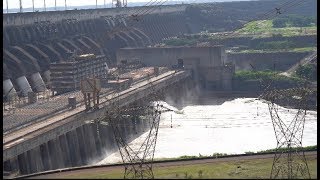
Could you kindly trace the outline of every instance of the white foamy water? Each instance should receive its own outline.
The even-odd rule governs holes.
[[[250,98],[237,98],[230,101],[226,101],[219,105],[192,105],[184,107],[179,114],[169,112],[161,115],[161,118],[154,158],[162,158],[177,157],[185,155],[211,155],[214,153],[238,154],[250,151],[254,152],[262,150],[271,149],[276,147],[276,140],[267,104],[261,101]],[[303,146],[317,145],[317,111],[307,111],[305,126],[303,137]],[[289,125],[298,110],[279,107],[279,114],[284,122]],[[121,162],[121,155],[117,152],[110,155],[97,164]],[[145,138],[147,133],[145,133],[130,143],[133,148],[137,148]],[[172,116],[172,129],[171,126],[171,114]]]

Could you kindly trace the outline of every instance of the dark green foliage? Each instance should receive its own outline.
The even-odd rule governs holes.
[[[304,27],[311,26],[311,23],[315,23],[315,18],[313,17],[296,16],[289,16],[289,22],[293,25],[291,26],[298,27]]]
[[[286,25],[287,19],[283,18],[277,18],[273,20],[272,23],[274,28],[281,28],[286,27]]]
[[[265,71],[237,71],[235,74],[234,78],[238,80],[251,80],[266,79],[270,79],[274,76],[274,72],[270,71],[272,70],[269,70]]]
[[[286,49],[295,48],[296,46],[293,42],[289,41],[271,41],[269,42],[261,42],[257,45],[256,49]]]
[[[307,64],[308,65],[299,66],[296,71],[296,75],[297,77],[306,79],[311,80],[317,80],[317,69],[315,65]]]
[[[313,145],[315,146],[309,146],[300,148],[294,147],[291,149],[296,150],[303,149],[305,151],[314,151],[312,150],[316,151],[317,149],[317,145]],[[258,151],[258,153],[261,153],[274,152],[277,150],[275,149],[267,149],[269,150]],[[279,150],[284,151],[282,150],[286,150],[289,148],[279,148]]]
[[[312,24],[317,24],[317,20],[316,17],[314,17],[308,16],[310,17],[303,16],[293,15],[289,15],[284,17],[279,18],[275,18],[272,23],[274,28],[283,28],[288,26],[291,27],[305,27],[312,26]]]
[[[201,7],[200,9],[199,5],[189,5],[188,7],[187,5],[185,12],[186,10],[186,14],[190,14],[191,17],[193,15],[198,16],[201,12]]]
[[[234,76],[233,82],[234,82],[233,88],[234,90],[247,91],[257,91],[262,90],[268,85],[272,82],[272,86],[276,88],[288,88],[295,87],[299,85],[304,83],[304,80],[300,78],[296,77],[288,77],[283,75],[279,75],[278,72],[274,72],[269,70],[265,71],[237,71]]]
[[[276,34],[272,34],[272,37],[275,38],[282,38],[283,36],[283,35],[278,33]]]
[[[211,156],[214,157],[227,156],[227,154],[225,153],[215,153]]]
[[[183,155],[185,156],[180,156],[179,159],[188,159],[197,158],[197,156],[191,156]]]
[[[178,38],[166,40],[163,42],[167,45],[174,46],[181,46],[190,45],[194,45],[197,41],[196,39],[192,39],[189,37],[187,38],[179,38],[178,40]]]

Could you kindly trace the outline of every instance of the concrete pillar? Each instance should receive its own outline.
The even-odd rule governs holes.
[[[83,126],[76,128],[77,138],[78,136],[78,138],[80,154],[82,162],[81,163],[83,164],[87,164],[88,160],[88,159],[87,155],[90,154],[90,139],[86,139],[88,138],[88,135],[86,131],[84,134],[83,130]],[[85,124],[84,126],[86,126]],[[85,133],[85,137],[84,135]]]
[[[51,159],[50,157],[48,145],[49,144],[45,143],[41,145],[40,146],[40,153],[42,161],[44,171],[52,169]]]
[[[37,167],[36,162],[34,158],[36,158],[36,157],[33,152],[34,151],[30,150],[26,152],[27,156],[27,160],[30,166],[30,173],[34,173],[37,172]]]
[[[149,130],[151,126],[152,121],[149,116],[147,119],[142,119],[143,132],[145,132]]]
[[[37,97],[36,93],[32,92],[28,92],[28,103],[31,104],[37,102]]]
[[[84,126],[85,134],[89,134],[88,135],[89,138],[86,138],[90,141],[91,145],[91,150],[90,155],[91,153],[91,158],[96,158],[98,155],[97,142],[96,144],[98,136],[97,135],[97,125],[95,124],[89,124],[86,126]]]
[[[133,116],[131,120],[132,128],[132,133],[135,138],[139,133],[139,129],[140,130],[137,123],[138,123],[138,116]]]
[[[42,92],[46,90],[46,87],[44,82],[39,72],[35,73],[31,75],[31,79],[35,88],[37,91],[38,92]]]
[[[10,168],[12,173],[19,173],[20,170],[19,169],[18,157],[17,156],[11,159],[10,160]]]
[[[46,82],[49,83],[50,81],[50,74],[51,74],[50,70],[48,70],[44,72],[43,75]]]
[[[40,146],[37,147],[32,150],[32,153],[33,159],[31,160],[35,161],[36,165],[36,172],[39,172],[44,171],[44,167],[43,166],[41,153],[40,148]]]
[[[143,131],[142,123],[141,119],[137,116],[138,117],[134,117],[134,120],[135,128],[138,134],[141,134]]]
[[[127,131],[126,128],[125,121],[126,120],[122,119],[118,121],[120,122],[118,123],[120,123],[118,127],[119,127],[120,133],[122,137],[122,138],[127,139],[128,137]]]
[[[100,126],[99,128],[100,138],[101,148],[103,152],[107,147],[108,145],[107,136],[107,127],[109,126]]]
[[[50,140],[48,143],[49,153],[51,161],[52,167],[52,169],[56,169],[64,167],[64,162],[62,158],[62,154],[60,146],[60,144],[57,139],[53,139],[55,140]]]
[[[80,166],[82,162],[80,154],[80,150],[78,141],[78,137],[76,131],[74,130],[72,131],[67,133],[66,135],[67,139],[67,143],[69,144],[69,150],[70,154],[69,155],[71,159],[72,166]]]
[[[11,172],[11,165],[10,160],[8,160],[4,162],[3,165],[3,171],[6,172]]]
[[[106,139],[108,144],[108,149],[113,150],[117,149],[118,148],[116,142],[114,135],[114,133],[111,126],[108,126],[106,132],[106,136],[104,136],[108,139]]]
[[[55,149],[53,140],[49,140],[51,141],[48,141],[47,145],[48,143],[48,146],[49,156],[51,160],[51,169],[56,169],[58,168],[58,164],[55,154]]]
[[[134,128],[132,123],[132,119],[125,119],[124,122],[125,127],[127,135],[127,142],[130,142],[134,137],[134,132],[133,128]]]
[[[7,79],[3,81],[3,94],[6,95],[8,94],[8,96],[12,96],[16,94],[16,92],[15,88],[14,88],[12,83],[10,79]]]
[[[68,145],[67,141],[65,133],[64,135],[59,136],[59,139],[62,155],[65,167],[70,167],[72,166],[71,159],[69,153],[70,155],[69,147],[69,143]]]
[[[87,160],[90,160],[97,157],[98,155],[96,147],[95,139],[94,134],[98,133],[96,131],[96,127],[94,130],[89,126],[91,126],[90,124],[88,125],[83,126],[84,131],[86,135],[86,142],[87,142],[89,146],[87,147],[90,147],[90,150],[88,154],[88,158],[90,158]]]
[[[23,154],[18,155],[18,159],[20,172],[22,174],[30,174],[30,166],[28,162],[27,154],[25,153],[21,153]]]
[[[98,137],[97,126],[96,124],[90,124],[91,132],[92,130],[95,142],[96,147],[97,155],[99,158],[102,156],[102,152],[101,148],[102,149],[101,141],[100,137],[101,139],[101,126],[103,125],[98,125],[99,127],[99,135]]]
[[[25,76],[22,76],[16,79],[17,85],[18,85],[21,92],[22,92],[22,96],[25,96],[23,97],[27,96],[28,92],[32,92],[31,86],[30,85]]]

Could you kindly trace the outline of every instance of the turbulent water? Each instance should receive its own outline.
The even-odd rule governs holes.
[[[181,113],[166,113],[162,114],[160,124],[155,154],[155,158],[162,158],[177,157],[185,155],[211,155],[214,153],[238,154],[250,151],[254,152],[262,150],[271,149],[276,147],[276,141],[267,103],[251,98],[239,98],[225,101],[220,98],[220,103],[212,103],[209,105],[192,105],[186,106],[178,111]],[[305,126],[303,137],[303,146],[317,145],[317,111],[307,111]],[[296,114],[297,110],[279,107],[279,114],[284,122],[288,124]],[[108,156],[98,164],[121,162],[121,157],[118,151]],[[146,135],[146,133],[141,136],[130,143],[133,148],[138,147],[144,139]],[[172,129],[171,126],[171,116],[172,118]],[[164,105],[169,106],[166,102]]]

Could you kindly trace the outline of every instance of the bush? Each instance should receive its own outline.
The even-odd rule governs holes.
[[[300,78],[303,78],[309,80],[317,80],[317,70],[316,66],[310,65],[312,64],[306,64],[308,65],[299,66],[296,71],[296,76]]]
[[[250,151],[246,152],[244,153],[246,154],[256,154],[254,152]]]
[[[286,27],[287,19],[281,18],[277,18],[273,20],[272,23],[274,28],[281,28]]]
[[[268,71],[237,71],[234,76],[234,86],[235,90],[246,90],[253,91],[264,89],[264,87],[268,85],[272,82],[273,87],[282,89],[283,88],[288,88],[295,87],[299,85],[304,83],[304,80],[300,78],[296,77],[289,77],[281,75],[278,74],[278,72]]]
[[[313,145],[315,146],[308,146],[300,148],[301,147],[294,147],[291,149],[296,150],[301,150],[303,149],[305,151],[316,151],[317,149],[317,145]],[[265,153],[270,152],[274,152],[278,149],[270,149],[266,150],[258,151],[258,153]],[[277,150],[287,150],[289,149],[285,147],[284,148],[280,148]]]
[[[190,159],[197,158],[197,156],[191,156],[183,155],[185,156],[180,156],[179,159]]]
[[[166,40],[163,42],[167,45],[176,46],[181,46],[192,45],[196,43],[196,40],[189,37],[187,38],[178,38]]]
[[[317,20],[316,17],[309,17],[294,15],[288,15],[288,16],[280,18],[277,18],[272,21],[273,27],[276,28],[283,28],[287,26],[288,25],[294,27],[307,27],[312,25],[313,24],[317,24]]]
[[[311,17],[297,16],[289,16],[289,19],[288,17],[290,24],[291,22],[292,26],[297,27],[305,27],[310,26],[312,25],[310,24],[315,22],[315,18]]]
[[[272,41],[270,42],[261,42],[257,45],[256,49],[284,49],[295,48],[296,46],[293,42],[289,41]]]

